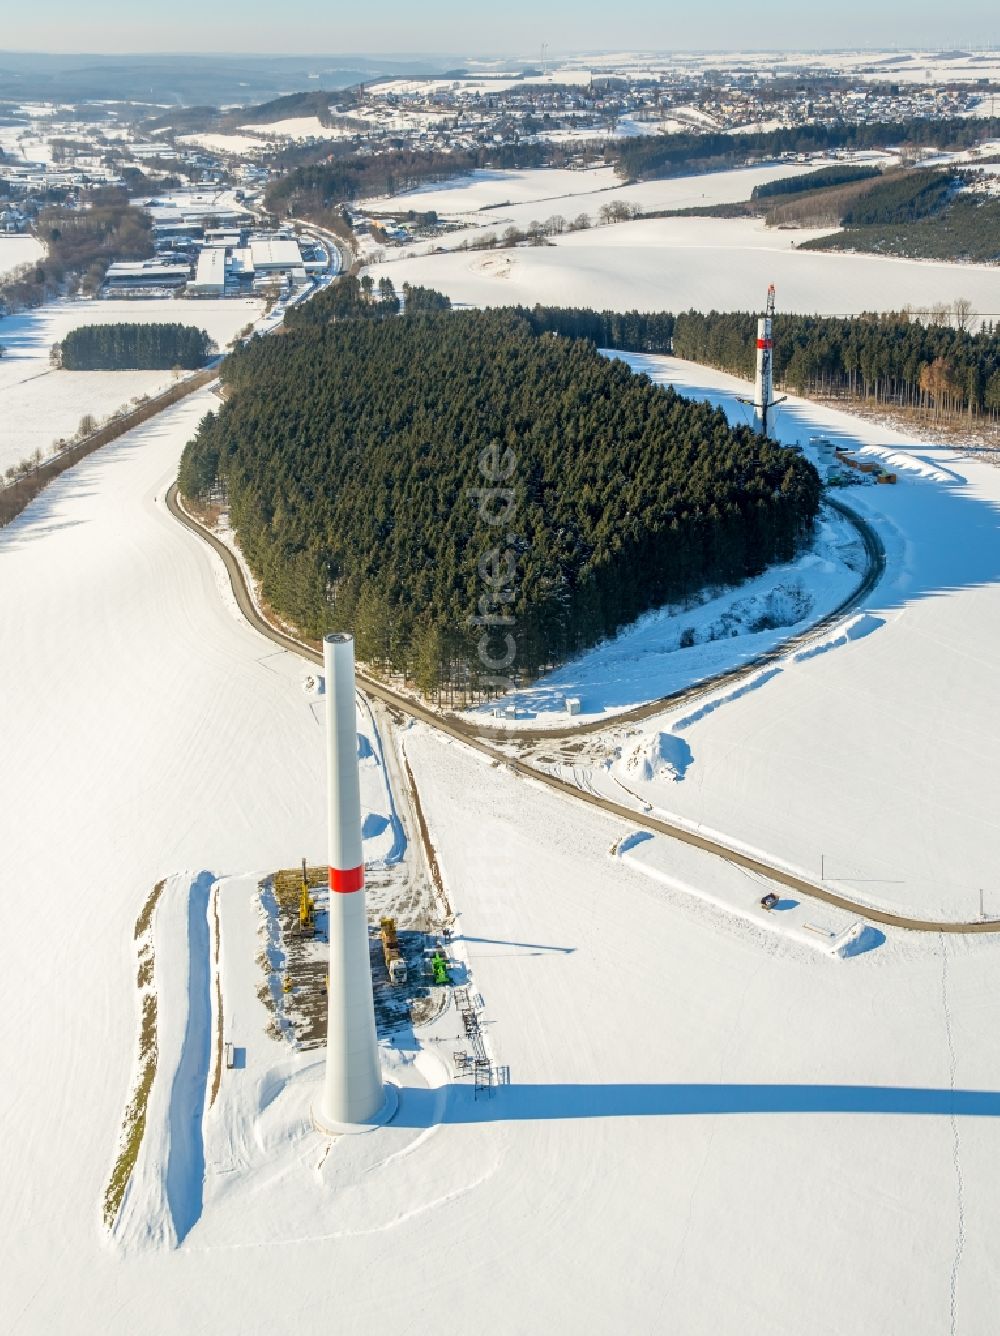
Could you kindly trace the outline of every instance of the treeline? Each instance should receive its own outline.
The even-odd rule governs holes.
[[[103,189],[87,193],[82,208],[55,206],[42,210],[34,232],[46,248],[47,254],[36,263],[25,266],[0,281],[0,306],[8,311],[37,306],[54,296],[81,288],[88,296],[99,288],[111,260],[139,260],[152,256],[154,249],[150,217],[142,210],[130,207],[126,192],[115,189]]]
[[[31,461],[6,469],[7,485],[0,486],[0,527],[9,523],[56,477],[89,455],[205,385],[215,376],[214,370],[206,370],[174,384],[160,395],[146,399],[134,408],[116,415],[102,426],[93,426],[77,440],[56,443],[50,458],[43,460],[39,450]],[[86,423],[86,417],[81,423],[81,429]]]
[[[611,348],[634,352],[667,353],[671,351],[675,317],[667,312],[616,311],[569,307],[536,306],[499,308],[528,323],[535,334],[556,333],[566,337],[588,339],[599,348]],[[291,308],[286,312],[285,323],[288,328],[314,327],[333,321],[356,319],[376,320],[397,314],[401,309],[409,316],[442,312],[451,309],[450,298],[434,289],[403,283],[401,302],[391,279],[384,275],[376,285],[368,273],[359,278],[349,274],[320,292],[308,302]]]
[[[548,307],[537,304],[532,308],[508,308],[529,323],[536,334],[555,333],[568,337],[588,339],[600,348],[610,348],[634,352],[667,353],[671,351],[675,317],[667,312],[649,313],[633,310],[625,312],[579,308]]]
[[[757,186],[745,203],[708,206],[680,212],[716,216],[764,215],[768,226],[841,227],[843,231],[801,242],[807,249],[838,250],[957,261],[995,262],[1000,260],[1000,201],[987,190],[968,189],[979,181],[975,172],[950,168],[874,171],[862,168],[854,179],[829,180],[828,170],[839,177],[843,169],[836,168]]]
[[[276,214],[307,218],[322,224],[337,205],[348,201],[405,192],[427,183],[443,180],[482,168],[517,169],[562,166],[579,155],[579,145],[571,149],[560,144],[514,142],[459,151],[391,149],[373,156],[350,151],[338,157],[325,148],[323,160],[298,166],[268,186],[265,196],[267,207]]]
[[[880,176],[881,172],[878,167],[846,164],[838,164],[799,175],[762,183],[754,187],[751,193],[751,201],[804,192],[866,180]]]
[[[793,555],[812,524],[819,502],[819,477],[805,460],[728,423],[723,413],[660,388],[600,355],[587,340],[536,335],[528,321],[508,312],[466,312],[410,319],[339,321],[252,343],[224,363],[227,403],[205,419],[183,455],[179,481],[185,496],[202,499],[224,489],[241,544],[269,602],[313,636],[334,626],[353,630],[363,660],[410,677],[426,692],[488,690],[500,674],[532,675],[613,633],[647,610],[714,584],[739,581]]]
[[[344,94],[335,94],[321,90],[315,90],[284,95],[261,104],[239,109],[238,114],[230,112],[225,115],[224,123],[233,129],[246,124],[270,124],[292,118],[306,118],[315,116],[323,126],[330,127],[335,123],[329,108],[331,101],[337,99],[343,100]]]
[[[171,369],[175,367],[191,370],[201,367],[216,348],[206,331],[178,323],[117,323],[83,326],[70,331],[55,350],[54,356],[64,369],[72,370]]]
[[[287,329],[297,329],[322,326],[328,323],[349,320],[380,320],[399,314],[401,309],[409,316],[446,311],[451,309],[450,298],[435,290],[418,285],[402,284],[402,302],[390,278],[384,275],[376,286],[370,274],[363,274],[360,278],[349,273],[319,292],[311,300],[287,309],[284,322]]]
[[[1000,136],[1000,118],[971,118],[882,122],[862,125],[812,124],[781,128],[774,131],[732,135],[721,133],[646,136],[607,144],[605,156],[624,179],[631,181],[734,167],[786,153],[810,153],[838,149],[856,150],[903,146],[963,149]]]
[[[906,312],[841,319],[781,314],[775,317],[773,363],[776,385],[799,393],[855,397],[927,411],[937,416],[945,413],[1000,414],[1000,331],[990,325],[977,334],[942,323],[949,313],[941,310],[941,323],[914,321]],[[672,350],[679,357],[708,364],[749,379],[754,373],[757,313],[691,312],[676,316]],[[961,301],[952,314],[958,324],[968,323],[971,313]]]
[[[951,176],[932,169],[925,169],[887,177],[858,197],[842,216],[844,226],[864,226],[902,222],[911,222],[938,211],[955,191],[958,184]]]
[[[1000,200],[986,192],[959,189],[970,178],[946,171],[924,170],[886,178],[869,192],[846,202],[839,215],[844,231],[804,242],[805,249],[849,250],[906,257],[989,263],[1000,261]]]
[[[942,306],[921,322],[906,312],[841,319],[783,314],[775,316],[774,374],[778,385],[798,393],[867,398],[933,413],[1000,414],[1000,328],[988,323],[979,334],[967,330],[975,317],[968,302],[960,301],[951,308]],[[754,377],[757,313],[659,313],[598,311],[582,308],[509,308],[530,323],[536,333],[551,332],[590,340],[599,347],[647,353],[665,353],[711,365],[747,379]]]

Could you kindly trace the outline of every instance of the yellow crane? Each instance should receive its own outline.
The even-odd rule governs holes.
[[[314,912],[315,908],[313,899],[309,891],[306,860],[302,858],[302,874],[299,907],[299,924],[301,932],[312,934],[315,930]]]

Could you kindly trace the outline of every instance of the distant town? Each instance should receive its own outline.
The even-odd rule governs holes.
[[[341,267],[335,236],[314,227],[304,233],[289,204],[281,218],[268,203],[267,187],[299,167],[420,155],[466,171],[470,155],[511,151],[510,166],[542,165],[557,155],[556,165],[584,167],[606,161],[608,146],[641,137],[679,135],[744,135],[803,126],[857,126],[990,116],[997,92],[986,57],[954,52],[933,80],[924,65],[914,74],[911,55],[861,59],[785,58],[775,64],[758,57],[715,66],[707,57],[657,65],[655,61],[588,67],[572,63],[549,67],[544,46],[538,63],[507,69],[456,70],[437,78],[377,80],[332,93],[293,92],[261,106],[231,109],[154,107],[120,101],[70,104],[0,101],[0,232],[13,235],[34,231],[45,244],[59,224],[52,216],[109,200],[127,203],[147,215],[148,245],[102,256],[82,280],[84,294],[107,296],[172,294],[203,298],[251,294],[278,300],[305,291],[324,273]],[[368,216],[343,206],[344,235],[390,246],[412,240],[414,219]],[[419,236],[442,230],[434,214],[416,219]],[[790,150],[774,157],[805,157]]]

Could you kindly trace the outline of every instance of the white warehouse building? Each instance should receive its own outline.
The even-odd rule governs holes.
[[[279,272],[288,272],[302,266],[303,262],[298,242],[294,239],[286,238],[251,238],[250,247],[253,271],[258,275]]]
[[[187,292],[196,296],[222,296],[225,288],[226,268],[226,252],[223,247],[203,248],[198,257],[196,276],[187,285]]]

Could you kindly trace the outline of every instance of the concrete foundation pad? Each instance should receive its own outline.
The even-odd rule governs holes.
[[[312,1107],[312,1116],[314,1125],[319,1132],[329,1136],[356,1135],[370,1132],[391,1122],[398,1110],[400,1097],[399,1088],[395,1083],[386,1081],[384,1085],[384,1099],[379,1109],[368,1121],[360,1123],[335,1123],[326,1119],[317,1105]]]

